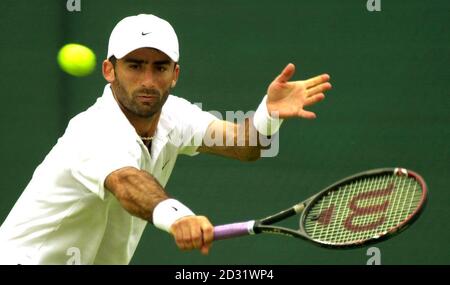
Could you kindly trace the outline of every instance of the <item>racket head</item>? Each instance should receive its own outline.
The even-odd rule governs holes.
[[[427,187],[423,178],[416,172],[402,168],[383,168],[362,172],[346,178],[328,187],[313,197],[309,199],[300,219],[300,227],[299,231],[303,237],[325,247],[348,248],[361,246],[387,239],[399,233],[415,221],[422,211],[425,205],[427,194]]]

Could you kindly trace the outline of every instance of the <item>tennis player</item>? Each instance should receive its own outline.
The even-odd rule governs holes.
[[[186,205],[168,195],[164,188],[167,183],[179,154],[194,155],[200,152],[220,155],[246,161],[259,159],[262,147],[261,143],[250,144],[250,132],[255,128],[260,135],[271,136],[278,131],[283,118],[298,117],[313,119],[315,114],[303,109],[324,99],[324,92],[331,88],[328,75],[324,74],[304,81],[289,82],[295,71],[294,65],[290,63],[270,85],[267,93],[253,116],[238,124],[220,120],[184,99],[169,94],[176,84],[180,73],[178,40],[175,31],[168,22],[153,15],[141,15],[126,17],[117,24],[110,35],[107,59],[103,62],[102,71],[107,82],[102,95],[94,105],[71,120],[64,134],[35,171],[31,180],[0,228],[0,264],[129,264],[147,223],[153,223],[156,227],[172,234],[178,247],[183,250],[198,249],[207,255],[213,239],[213,227],[207,217],[195,215]],[[224,142],[230,139],[234,144],[207,144],[205,139],[220,135]],[[238,143],[238,132],[245,132],[244,143]]]

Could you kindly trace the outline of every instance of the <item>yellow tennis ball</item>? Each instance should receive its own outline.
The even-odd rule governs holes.
[[[62,70],[63,70],[69,74],[75,76],[80,77],[88,75],[95,69],[96,61],[96,57],[93,51],[89,48],[83,45],[71,43],[65,45],[59,50],[57,58],[59,64]]]

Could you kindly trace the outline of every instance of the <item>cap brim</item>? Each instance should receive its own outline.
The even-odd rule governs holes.
[[[122,58],[128,54],[138,49],[143,48],[153,48],[158,50],[162,52],[168,56],[172,61],[177,62],[178,62],[179,58],[179,56],[177,52],[166,50],[168,49],[164,47],[157,43],[147,42],[139,45],[129,46],[124,46],[119,50],[117,50],[114,54],[114,55],[117,59],[121,59]]]

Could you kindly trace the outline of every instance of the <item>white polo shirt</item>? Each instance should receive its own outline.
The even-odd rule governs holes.
[[[64,134],[35,171],[31,180],[3,224],[0,228],[0,264],[128,264],[134,253],[147,222],[131,215],[123,209],[113,194],[104,188],[104,181],[107,175],[120,168],[130,166],[150,172],[164,188],[167,183],[177,158],[178,154],[194,155],[210,123],[217,118],[185,100],[170,94],[164,105],[152,144],[150,153],[116,102],[108,83],[103,94],[94,105],[71,120]]]

